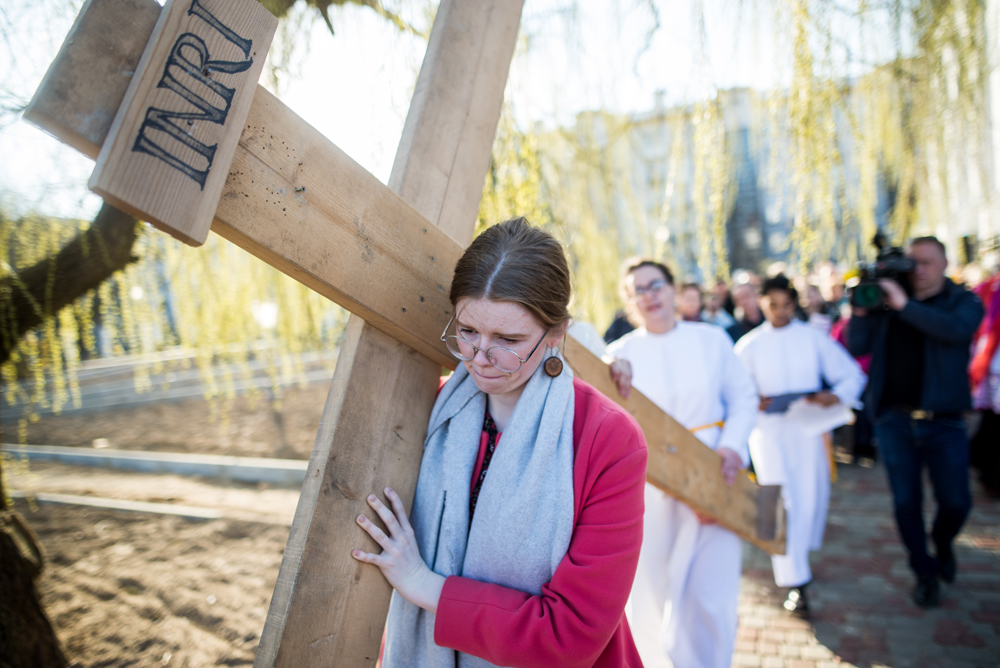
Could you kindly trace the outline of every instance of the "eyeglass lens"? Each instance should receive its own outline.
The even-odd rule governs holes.
[[[491,363],[501,371],[512,373],[519,369],[521,362],[520,358],[512,351],[499,347],[493,347],[485,350]],[[461,359],[467,361],[471,360],[475,357],[476,349],[466,340],[457,336],[447,336],[446,344],[452,354]]]
[[[665,286],[666,282],[662,280],[654,280],[646,286],[635,286],[633,293],[633,297],[639,297],[645,294],[651,294],[657,292]]]

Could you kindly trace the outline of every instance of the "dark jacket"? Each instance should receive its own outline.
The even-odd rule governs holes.
[[[925,301],[910,299],[902,311],[889,310],[876,312],[863,317],[853,317],[848,332],[848,350],[855,356],[872,353],[868,385],[864,395],[865,407],[870,416],[876,417],[885,384],[886,362],[885,345],[890,319],[898,317],[924,334],[924,372],[920,406],[916,408],[943,413],[956,413],[971,408],[971,400],[967,370],[969,362],[971,339],[983,316],[983,307],[977,296],[949,280],[945,278],[945,284],[941,292]]]

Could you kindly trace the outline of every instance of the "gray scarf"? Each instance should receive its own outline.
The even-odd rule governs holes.
[[[528,381],[497,446],[481,488],[471,529],[469,525],[470,484],[481,438],[487,399],[461,364],[442,389],[433,408],[410,519],[421,555],[433,571],[444,576],[457,575],[538,595],[567,552],[573,528],[574,502],[573,475],[573,446],[574,388],[568,364],[561,375],[551,379],[540,366]],[[387,668],[474,668],[493,666],[483,659],[437,646],[434,642],[435,616],[400,597],[394,590],[388,617],[386,646],[382,664]]]

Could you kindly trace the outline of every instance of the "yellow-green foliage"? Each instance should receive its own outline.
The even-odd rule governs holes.
[[[151,229],[139,236],[132,250],[140,259],[56,314],[42,304],[38,307],[48,316],[43,324],[25,336],[8,362],[1,366],[6,400],[23,408],[22,437],[26,420],[37,420],[37,408],[48,408],[57,413],[67,405],[80,404],[76,375],[81,356],[94,357],[100,353],[94,333],[95,312],[113,356],[130,355],[136,360],[135,388],[138,393],[151,388],[151,378],[164,369],[162,351],[175,350],[190,352],[199,370],[214,416],[224,416],[235,395],[235,380],[250,376],[249,359],[264,360],[273,387],[300,379],[302,370],[298,354],[335,347],[346,322],[346,313],[336,305],[214,234],[201,248],[191,248]],[[16,220],[5,220],[0,229],[1,276],[21,270],[54,253],[88,223],[32,216]],[[277,311],[273,324],[260,317],[269,307]],[[33,380],[31,384],[17,383],[18,378]]]
[[[870,62],[872,44],[895,40],[895,57],[847,80],[840,72],[843,64],[835,61],[833,14],[843,11],[828,0],[777,0],[774,5],[781,33],[790,35],[791,78],[788,88],[770,93],[767,105],[772,136],[783,132],[791,138],[787,156],[796,199],[794,203],[795,226],[790,241],[793,254],[803,268],[830,255],[830,249],[836,247],[839,260],[857,260],[856,246],[844,245],[837,232],[860,235],[865,245],[877,226],[874,216],[880,182],[895,195],[889,222],[894,241],[900,243],[919,229],[923,233],[938,233],[953,226],[963,211],[964,186],[989,191],[985,91],[987,60],[985,48],[985,4],[979,0],[895,0],[887,6],[861,1],[851,19],[860,39],[860,62]],[[845,163],[856,170],[852,178],[845,174]],[[843,221],[839,232],[835,221],[839,214]],[[838,127],[837,119],[842,117],[846,130]],[[840,155],[846,145],[852,155]]]

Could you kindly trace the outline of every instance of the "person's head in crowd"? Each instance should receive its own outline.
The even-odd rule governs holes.
[[[760,306],[764,316],[773,327],[780,328],[787,326],[795,316],[798,299],[798,292],[789,279],[783,274],[779,274],[764,281],[761,289]]]
[[[705,296],[705,309],[709,314],[714,316],[716,314],[724,308],[724,298],[719,295],[714,289]]]
[[[733,298],[738,310],[738,316],[753,323],[759,322],[762,317],[755,290],[749,283],[742,283],[734,287],[733,292]]]
[[[695,322],[700,321],[703,308],[702,292],[700,286],[696,283],[685,283],[681,287],[678,293],[677,301],[678,305],[678,311],[684,321]]]
[[[547,232],[531,226],[525,218],[519,218],[500,223],[489,228],[475,239],[456,264],[450,295],[455,310],[454,325],[446,329],[448,347],[463,363],[479,389],[487,394],[517,397],[545,357],[546,349],[556,347],[564,335],[570,320],[568,307],[571,295],[570,273],[561,244]]]
[[[829,289],[828,301],[833,304],[841,305],[844,301],[845,287],[842,281],[837,281],[830,284]]]
[[[633,258],[625,262],[620,283],[621,296],[626,305],[626,313],[631,323],[638,327],[644,326],[650,333],[663,333],[672,329],[675,323],[675,292],[673,275],[667,266],[657,261],[641,258]]]
[[[826,305],[818,286],[810,284],[806,289],[802,305],[807,314],[822,313],[825,309]]]
[[[940,292],[944,284],[947,265],[946,249],[943,243],[935,237],[931,236],[915,238],[910,242],[907,255],[915,261],[915,267],[909,276],[914,291],[914,295],[919,299],[932,296]]]

